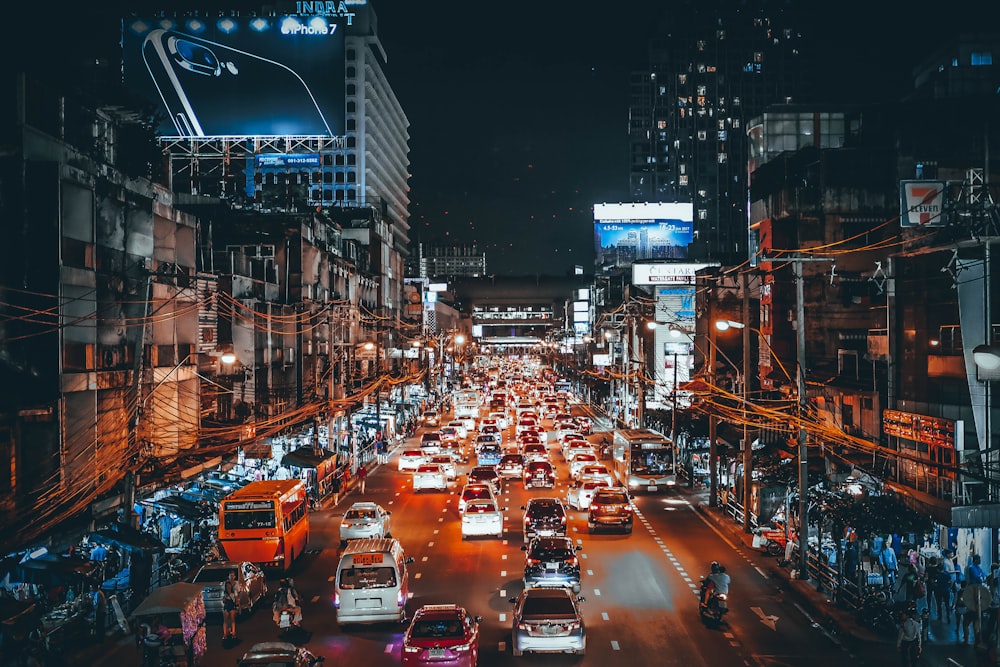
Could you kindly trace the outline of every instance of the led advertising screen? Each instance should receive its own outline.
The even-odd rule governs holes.
[[[123,74],[126,87],[153,103],[162,116],[159,132],[165,136],[202,137],[283,136],[343,136],[345,126],[344,27],[335,16],[288,16],[255,17],[127,19],[123,22]]]
[[[596,260],[599,265],[628,267],[633,261],[653,259],[682,259],[687,257],[688,248],[693,238],[693,206],[689,203],[621,203],[617,204],[595,204],[594,211]]]

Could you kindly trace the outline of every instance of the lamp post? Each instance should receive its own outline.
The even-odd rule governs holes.
[[[377,331],[376,330],[374,341],[369,341],[364,344],[365,350],[374,352],[375,382],[375,404],[376,426],[376,433],[382,433],[381,412],[381,396],[382,370],[380,344]]]
[[[742,389],[741,393],[743,406],[743,445],[742,456],[744,484],[742,501],[743,505],[743,530],[748,533],[752,530],[750,518],[752,499],[752,473],[753,463],[752,450],[748,432],[748,382],[750,371],[750,340],[749,335],[751,328],[742,323],[726,320],[715,321],[715,328],[723,332],[733,327],[742,331],[743,358],[742,369]]]

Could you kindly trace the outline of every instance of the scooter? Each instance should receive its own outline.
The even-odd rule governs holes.
[[[724,593],[717,593],[713,588],[707,602],[702,602],[705,596],[705,590],[709,584],[707,578],[702,581],[702,594],[699,598],[699,612],[702,619],[715,624],[719,624],[723,623],[725,614],[728,613],[728,594]]]

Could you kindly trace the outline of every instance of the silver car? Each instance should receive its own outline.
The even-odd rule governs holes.
[[[564,588],[526,588],[514,601],[514,610],[512,622],[512,647],[514,656],[520,656],[525,652],[584,654],[586,649],[586,636],[585,625],[579,603],[584,600]]]
[[[262,598],[266,596],[268,589],[263,571],[252,562],[218,561],[203,565],[191,582],[203,586],[203,599],[206,613],[223,613],[224,585],[231,571],[237,574],[237,599],[239,612],[250,612]]]
[[[374,502],[356,502],[345,512],[340,527],[340,540],[341,546],[347,545],[348,540],[370,538],[384,538],[390,536],[390,512]]]

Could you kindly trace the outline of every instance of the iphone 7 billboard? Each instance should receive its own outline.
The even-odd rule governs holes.
[[[160,121],[158,128],[161,135],[199,138],[273,136],[344,136],[345,85],[345,29],[335,16],[290,16],[201,18],[130,18],[123,21],[123,74],[126,87],[150,101],[158,110]]]

